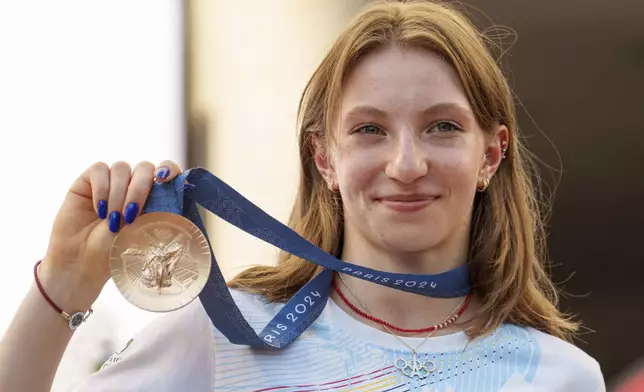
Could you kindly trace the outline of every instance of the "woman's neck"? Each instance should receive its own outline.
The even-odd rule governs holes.
[[[433,298],[401,291],[363,280],[348,274],[339,279],[337,275],[334,282],[352,304],[369,314],[401,328],[419,329],[442,323],[458,306],[464,298]],[[458,249],[467,249],[467,244],[456,247],[444,247],[445,249],[409,254],[394,254],[385,249],[379,249],[355,239],[346,242],[343,250],[342,259],[358,265],[392,273],[421,274],[436,274],[456,268],[466,262],[466,252]],[[355,314],[334,291],[332,297],[339,306],[360,321],[370,324],[376,324]],[[467,319],[478,306],[478,300],[474,298],[460,319]]]

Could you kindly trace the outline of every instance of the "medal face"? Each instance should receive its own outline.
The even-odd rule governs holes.
[[[211,261],[211,252],[205,237],[191,221],[177,214],[164,212],[154,212],[139,216],[133,224],[124,226],[114,240],[110,256],[110,267],[112,279],[123,296],[136,307],[155,312],[166,312],[178,309],[186,305],[196,298],[202,290],[210,273]]]

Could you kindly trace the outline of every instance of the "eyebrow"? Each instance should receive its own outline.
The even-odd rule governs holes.
[[[445,103],[440,103],[432,106],[424,110],[422,114],[431,114],[437,112],[442,112],[449,111],[458,112],[466,115],[472,118],[476,118],[473,113],[472,110],[460,104],[451,102],[447,102]]]
[[[449,102],[445,102],[430,106],[422,111],[422,115],[426,115],[441,112],[458,112],[466,115],[471,118],[475,118],[473,112],[468,108],[460,104]],[[368,105],[359,105],[352,108],[347,114],[349,118],[356,115],[366,115],[374,117],[384,118],[388,117],[386,111],[376,107]]]
[[[386,118],[388,114],[383,110],[376,107],[365,105],[354,106],[347,114],[347,117],[351,117],[357,115],[366,115],[375,117]]]

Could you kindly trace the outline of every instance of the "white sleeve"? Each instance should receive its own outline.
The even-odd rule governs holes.
[[[214,357],[214,341],[210,321],[198,298],[186,307],[159,317],[133,337],[124,349],[111,356],[99,371],[94,374],[74,391],[81,392],[135,391],[139,392],[152,391],[156,392],[185,391],[213,391]]]
[[[593,392],[606,392],[606,386],[602,370],[598,362],[594,360],[593,363],[593,368],[589,371],[587,375],[594,387]]]

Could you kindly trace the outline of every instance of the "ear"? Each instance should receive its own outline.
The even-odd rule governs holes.
[[[481,167],[480,178],[491,180],[494,175],[505,158],[507,149],[510,143],[509,138],[509,131],[505,125],[501,125],[497,127],[496,131],[492,137],[487,139],[483,160]]]
[[[316,137],[313,143],[313,155],[315,164],[321,176],[327,184],[328,188],[333,191],[338,191],[338,184],[335,171],[333,165],[331,152],[324,141]]]

